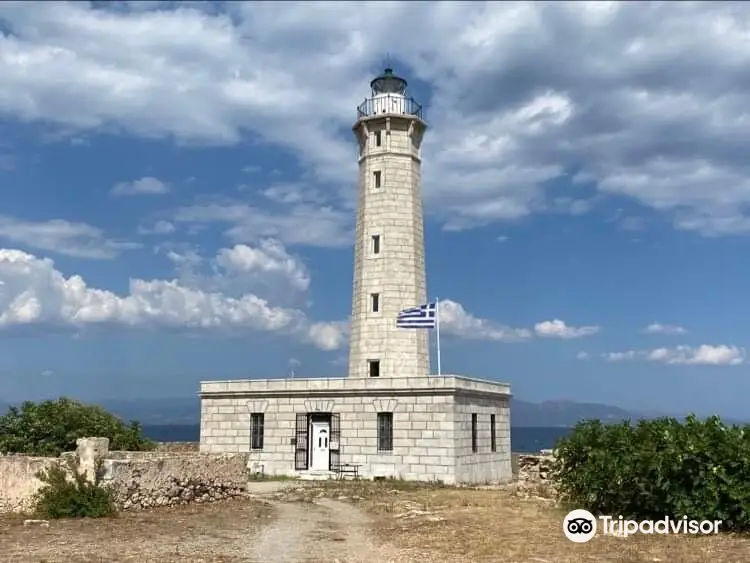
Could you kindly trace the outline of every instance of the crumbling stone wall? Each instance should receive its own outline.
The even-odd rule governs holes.
[[[108,450],[109,441],[105,438],[83,438],[78,440],[76,452],[68,452],[57,458],[36,457],[16,455],[0,456],[0,512],[25,512],[31,509],[34,503],[34,496],[44,484],[36,477],[38,471],[53,464],[60,464],[72,457],[77,461],[78,470],[90,480],[94,478],[98,460],[102,461],[101,485],[113,487],[118,508],[125,510],[135,510],[153,507],[192,503],[212,502],[243,495],[247,484],[247,454],[204,454],[188,452],[112,452]]]
[[[516,480],[513,485],[517,495],[527,498],[534,497],[550,498],[555,496],[555,490],[553,484],[550,479],[550,474],[554,457],[554,453],[550,450],[544,450],[538,454],[534,455],[522,454],[518,454],[517,459],[518,468]]]
[[[119,507],[124,510],[151,508],[157,506],[168,506],[180,504],[212,502],[242,495],[247,485],[246,456],[235,454],[218,455],[198,454],[190,454],[184,455],[174,454],[168,457],[141,457],[105,460],[103,484],[113,486],[116,492],[116,501]]]
[[[36,476],[39,471],[59,462],[59,458],[53,458],[13,455],[1,455],[0,460],[0,513],[13,512],[25,512],[31,510],[33,503],[33,496],[43,484]]]

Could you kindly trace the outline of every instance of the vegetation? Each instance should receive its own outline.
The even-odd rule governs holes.
[[[691,415],[684,423],[672,418],[606,425],[594,420],[578,423],[571,434],[558,442],[552,475],[562,501],[597,514],[620,516],[636,520],[686,517],[697,520],[722,520],[722,531],[749,531],[750,525],[750,427],[726,426],[717,416],[702,421]]]
[[[55,464],[46,469],[39,472],[37,476],[44,484],[36,496],[36,511],[41,515],[51,518],[96,518],[113,515],[116,511],[113,491],[108,487],[101,485],[101,463],[97,468],[96,475],[93,482],[87,480],[85,475],[79,473],[73,461],[68,459],[67,471],[64,464]]]
[[[59,456],[62,452],[75,450],[77,439],[83,437],[107,437],[110,441],[110,449],[136,451],[153,449],[154,443],[143,437],[141,427],[137,421],[126,423],[99,406],[88,405],[64,397],[56,400],[50,400],[37,403],[26,401],[19,407],[10,407],[6,414],[0,417],[0,453],[20,453],[39,456]]]

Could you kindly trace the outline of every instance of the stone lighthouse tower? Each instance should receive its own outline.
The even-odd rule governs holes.
[[[421,106],[406,94],[407,81],[393,74],[392,69],[385,69],[384,73],[371,81],[371,96],[358,107],[358,119],[352,128],[358,140],[358,204],[355,241],[352,317],[350,339],[349,378],[388,378],[429,376],[429,336],[427,330],[397,328],[396,321],[399,311],[427,303],[421,188],[421,145],[427,125],[423,119]]]

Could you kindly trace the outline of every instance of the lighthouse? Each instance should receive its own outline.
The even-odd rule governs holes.
[[[407,94],[407,82],[388,69],[370,82],[371,94],[357,109],[357,118],[353,130],[358,142],[358,197],[354,249],[354,267],[349,362],[349,378],[391,378],[429,376],[429,336],[426,330],[404,330],[396,326],[398,311],[426,303],[426,283],[423,216],[421,190],[421,147],[427,125],[423,118],[422,106]]]
[[[421,190],[421,145],[427,128],[420,105],[407,94],[407,82],[387,69],[370,83],[371,95],[359,105],[353,130],[357,141],[358,175],[349,371],[337,377],[255,379],[201,382],[201,418],[200,451],[207,454],[247,453],[247,468],[258,474],[283,475],[305,479],[342,478],[346,475],[373,479],[390,478],[427,482],[468,483],[509,482],[512,478],[510,432],[510,385],[496,381],[504,366],[492,366],[491,380],[465,377],[451,372],[430,377],[428,326],[405,323],[410,328],[398,328],[399,312],[427,305],[427,297]]]

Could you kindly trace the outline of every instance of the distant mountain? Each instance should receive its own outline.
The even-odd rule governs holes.
[[[511,403],[511,426],[537,428],[571,427],[583,419],[598,419],[604,422],[617,422],[627,419],[634,421],[643,418],[650,419],[662,416],[675,416],[679,418],[683,416],[649,411],[630,411],[614,406],[595,403],[583,403],[567,400],[552,400],[539,403],[534,403],[512,398]],[[104,399],[92,402],[100,405],[110,412],[126,420],[138,420],[141,424],[151,426],[194,425],[200,423],[200,402],[198,397],[185,397],[181,398],[137,399]],[[743,424],[747,422],[722,417],[727,424]],[[0,400],[0,413],[6,413],[9,404]]]
[[[139,421],[142,425],[169,425],[196,424],[200,422],[200,401],[198,397],[189,397],[187,398],[141,399],[122,400],[118,399],[105,399],[95,402],[105,409],[123,419]]]
[[[639,416],[617,407],[593,403],[581,403],[564,400],[533,403],[520,400],[513,398],[511,402],[511,425],[519,427],[570,427],[584,419],[598,419],[604,422],[617,422],[627,419],[637,419]]]
[[[605,423],[616,423],[625,420],[636,421],[642,419],[653,419],[663,417],[673,417],[684,420],[685,414],[673,414],[654,411],[629,411],[618,407],[595,403],[583,403],[567,400],[553,400],[540,403],[532,403],[516,399],[511,399],[511,424],[515,427],[572,427],[581,420],[592,419],[597,419]],[[724,423],[744,425],[749,421],[722,417]]]

